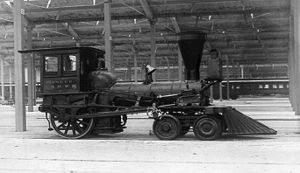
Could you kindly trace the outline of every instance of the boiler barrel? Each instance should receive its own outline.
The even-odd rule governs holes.
[[[157,95],[162,95],[177,94],[181,92],[182,91],[187,89],[186,84],[185,82],[159,82],[157,83],[153,83],[149,85],[144,85],[141,83],[116,83],[115,85],[111,87],[111,90],[116,91],[132,92],[138,94],[136,95],[145,96],[150,96],[151,93],[153,93]],[[200,82],[192,82],[194,83],[189,83],[189,89],[194,89],[199,90],[201,86]]]

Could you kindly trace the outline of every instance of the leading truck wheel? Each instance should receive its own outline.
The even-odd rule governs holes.
[[[92,118],[88,118],[80,119],[72,118],[68,120],[63,120],[65,121],[60,120],[56,115],[51,115],[50,118],[51,124],[54,129],[58,134],[60,136],[64,138],[72,139],[76,139],[81,138],[85,136],[90,133],[93,127],[94,123],[94,119]]]
[[[153,131],[154,133],[159,139],[164,140],[171,140],[175,139],[178,135],[181,129],[180,124],[177,118],[172,116],[165,116],[159,119],[156,119],[153,124]]]
[[[197,120],[196,121],[193,127],[193,131],[196,137],[197,137],[202,140],[214,140],[220,137],[222,133],[222,127],[221,123],[219,119],[211,116],[205,116]]]

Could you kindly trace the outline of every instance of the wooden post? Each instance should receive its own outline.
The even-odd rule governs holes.
[[[294,111],[296,110],[295,105],[296,107],[296,102],[297,96],[296,98],[297,92],[295,80],[295,54],[295,41],[297,38],[296,39],[295,22],[295,4],[294,0],[291,0],[290,7],[291,11],[290,12],[290,23],[289,42],[289,56],[288,60],[289,66],[289,94],[290,102]]]
[[[223,93],[222,86],[222,82],[220,82],[219,85],[219,100],[222,101],[223,101]]]
[[[131,73],[131,67],[129,58],[127,58],[127,78],[131,83],[132,78]]]
[[[111,0],[105,0],[104,3],[104,28],[105,36],[104,34],[105,42],[105,62],[106,68],[107,68],[109,72],[113,72],[113,60],[112,45],[111,40],[112,42],[111,31]]]
[[[34,76],[35,70],[35,66],[34,55],[32,54],[28,54],[27,57],[28,63],[27,61],[27,66],[28,84],[28,112],[33,112],[33,108],[35,101],[35,74]],[[26,26],[27,36],[27,44],[26,42],[27,49],[32,49],[32,31],[33,27],[32,26],[28,26],[27,28]]]
[[[213,86],[214,85],[210,86],[210,100],[213,100]]]
[[[294,72],[293,81],[293,89],[297,89],[298,86],[297,81],[297,65],[296,63],[298,55],[298,34],[299,32],[297,31],[298,27],[297,20],[298,17],[297,12],[298,8],[296,7],[297,5],[297,0],[293,0],[294,2],[293,1],[294,22],[294,48],[293,65],[293,74]],[[297,92],[295,92],[294,101],[294,110],[297,115],[297,107],[298,109],[297,102],[297,98],[298,94],[297,90],[292,90]]]
[[[134,49],[133,53],[134,63],[134,82],[136,82],[137,84],[138,80],[138,71],[137,67],[138,69],[137,64],[137,53],[135,49]]]
[[[244,65],[240,65],[241,74],[241,78],[244,79]]]
[[[294,17],[295,21],[294,22],[295,26],[294,30],[295,36],[294,35],[295,41],[294,40],[295,45],[295,50],[294,63],[294,67],[295,73],[294,71],[295,76],[294,80],[295,84],[294,89],[297,89],[295,90],[294,90],[296,95],[295,102],[295,111],[296,115],[300,115],[300,102],[299,98],[300,96],[300,92],[297,92],[297,91],[300,86],[300,71],[299,67],[300,63],[299,57],[300,53],[300,45],[299,43],[300,39],[300,35],[298,30],[300,27],[299,28],[300,22],[300,16],[299,18],[300,12],[300,1],[296,0],[293,2],[295,3],[294,8],[295,6],[295,14],[294,12],[295,18]]]
[[[171,80],[171,76],[170,65],[168,57],[165,57],[167,65],[167,81],[170,81]]]
[[[13,97],[12,82],[12,64],[10,64],[9,67],[9,100],[12,101],[13,101]]]
[[[26,129],[26,119],[24,87],[24,69],[23,56],[18,51],[23,49],[24,47],[24,23],[25,19],[24,17],[25,13],[24,4],[24,0],[17,0],[15,1],[14,2],[13,10],[14,24],[14,55],[15,83],[15,111],[16,127],[16,131],[18,132],[25,131]]]
[[[227,87],[226,85],[227,93],[226,91],[227,95],[227,100],[231,99],[230,98],[230,92],[229,77],[230,77],[229,70],[229,60],[228,55],[225,55],[226,65],[226,75],[227,83],[226,81]]]
[[[5,93],[4,90],[5,92],[4,77],[4,58],[0,58],[1,70],[1,100],[4,101],[5,99]]]
[[[293,15],[293,0],[291,0],[291,4],[290,9],[291,10],[290,15],[290,20],[289,18],[290,23],[289,28],[290,26],[289,39],[289,46],[288,63],[288,67],[289,85],[289,96],[290,102],[294,110],[294,105],[293,88],[293,77],[293,47],[294,35],[293,26],[294,28],[293,21],[294,23],[293,17],[294,13]]]
[[[179,81],[183,81],[184,80],[183,77],[183,65],[181,52],[179,48],[178,49],[178,75]]]
[[[151,39],[150,37],[151,43],[151,57],[150,61],[151,61],[150,65],[155,68],[156,68],[156,55],[155,57],[156,51],[155,53],[156,49],[155,33],[155,27],[154,22],[150,22],[150,31]],[[152,76],[153,82],[157,81],[156,80],[156,73],[153,73]]]

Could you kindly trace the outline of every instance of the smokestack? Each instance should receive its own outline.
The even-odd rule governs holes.
[[[199,31],[186,31],[188,32],[183,32],[179,33],[178,43],[181,52],[185,67],[185,79],[188,80],[192,80],[196,81],[200,80],[200,74],[199,69],[201,61],[204,44],[206,40],[206,33]]]

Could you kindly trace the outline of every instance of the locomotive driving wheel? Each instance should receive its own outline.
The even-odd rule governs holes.
[[[195,121],[195,123],[193,127],[193,131],[196,137],[197,137],[202,140],[214,140],[220,137],[222,133],[222,126],[220,121],[218,118],[210,116],[205,116]]]
[[[165,116],[159,119],[156,119],[154,122],[153,127],[153,131],[154,133],[159,139],[164,140],[172,140],[176,138],[179,134],[180,130],[181,129],[180,124],[177,118],[173,116],[169,115],[171,116]]]
[[[87,135],[92,131],[94,124],[94,119],[92,118],[84,118],[78,119],[74,117],[72,117],[67,119],[63,119],[61,118],[57,115],[53,115],[51,114],[50,118],[51,124],[54,129],[61,137],[71,139],[76,139],[81,138]],[[83,113],[82,111],[78,111],[77,115],[78,114],[79,115]]]

